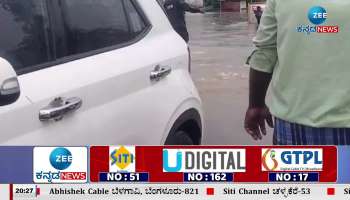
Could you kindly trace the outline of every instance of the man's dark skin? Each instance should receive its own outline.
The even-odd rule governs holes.
[[[266,135],[266,131],[265,122],[273,129],[273,119],[268,108],[265,103],[266,93],[272,77],[272,74],[258,71],[251,68],[250,70],[249,85],[249,106],[246,113],[244,126],[247,133],[251,135],[255,140],[260,140]]]
[[[189,36],[186,25],[185,16],[185,12],[199,13],[203,13],[204,12],[202,9],[198,9],[190,7],[184,0],[166,0],[164,4],[164,8],[173,27],[178,34],[187,42],[189,41]]]

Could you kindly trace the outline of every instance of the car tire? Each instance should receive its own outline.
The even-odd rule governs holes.
[[[165,145],[194,145],[194,143],[192,139],[189,135],[189,134],[184,131],[176,131],[176,132],[168,137],[165,143]]]

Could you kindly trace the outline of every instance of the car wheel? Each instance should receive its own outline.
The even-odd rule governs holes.
[[[194,143],[192,139],[189,135],[189,134],[184,131],[178,131],[168,137],[165,143],[165,145],[194,145]]]

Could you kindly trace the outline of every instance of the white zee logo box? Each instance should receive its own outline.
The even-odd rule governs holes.
[[[36,183],[86,183],[88,175],[87,172],[88,165],[87,158],[87,147],[35,147],[33,151],[33,181]]]

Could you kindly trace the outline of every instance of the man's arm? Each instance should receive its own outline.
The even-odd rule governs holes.
[[[251,108],[262,107],[260,108],[265,107],[265,101],[266,95],[272,76],[272,74],[259,71],[256,70],[252,68],[250,69],[249,80],[249,107]]]
[[[273,128],[273,120],[268,108],[266,107],[265,100],[267,91],[271,80],[272,74],[259,71],[255,70],[251,68],[250,70],[249,87],[249,106],[246,113],[245,122],[244,126],[248,134],[250,134],[255,140],[262,139],[262,135],[266,135],[265,120],[269,126]]]
[[[263,16],[257,35],[254,39],[254,43],[257,48],[251,56],[249,63],[251,67],[250,71],[249,90],[249,105],[246,113],[244,126],[246,131],[250,135],[256,140],[262,139],[262,135],[266,135],[265,121],[270,127],[273,127],[273,122],[272,117],[265,103],[266,93],[272,77],[273,70],[278,60],[277,51],[277,21],[275,17],[275,0],[267,0],[266,10]]]

